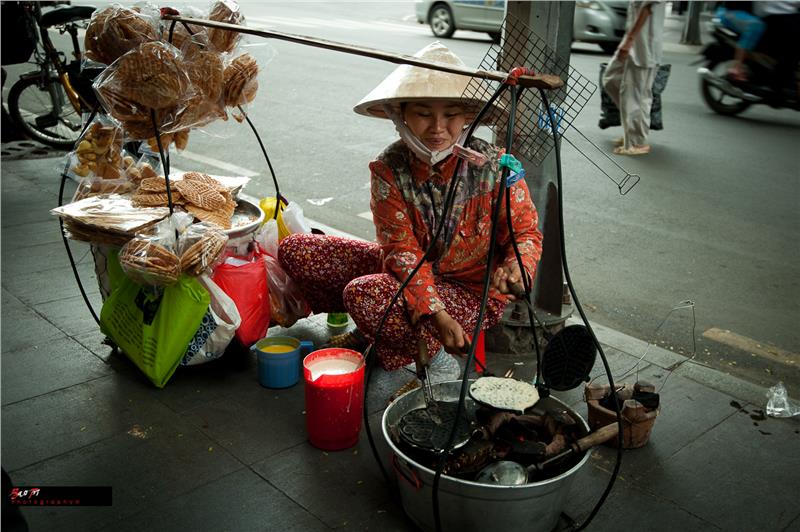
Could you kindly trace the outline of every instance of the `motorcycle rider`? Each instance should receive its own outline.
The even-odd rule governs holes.
[[[724,2],[717,10],[715,14],[720,20],[723,26],[739,33],[739,38],[735,52],[734,58],[735,64],[728,70],[728,77],[736,81],[746,81],[747,77],[744,62],[747,53],[755,48],[761,38],[766,26],[759,16],[753,14],[753,2],[735,2]]]
[[[780,106],[785,99],[787,95],[796,99],[800,98],[800,86],[795,78],[800,55],[800,1],[796,0],[782,1],[753,2],[753,8],[754,14],[760,16],[766,26],[760,47],[777,61],[772,73],[771,86],[774,92],[774,104]]]

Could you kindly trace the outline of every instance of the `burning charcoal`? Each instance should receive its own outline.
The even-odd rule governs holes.
[[[548,457],[554,456],[565,450],[567,446],[566,439],[564,435],[560,433],[554,435],[550,443],[546,446],[545,451],[545,455]]]

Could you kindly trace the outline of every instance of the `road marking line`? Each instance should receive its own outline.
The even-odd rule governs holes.
[[[177,153],[178,157],[181,157],[212,166],[230,172],[234,176],[253,177],[259,175],[257,172],[223,161],[214,158],[184,150],[184,151]]]
[[[304,23],[295,19],[279,17],[260,18],[252,17],[247,17],[248,22],[256,22],[257,24],[251,27],[258,29],[258,25],[264,25],[268,28],[282,25],[289,26],[311,28],[315,27],[315,24]]]
[[[319,229],[323,231],[326,235],[336,236],[362,241],[366,241],[362,238],[357,236],[337,229],[317,221],[311,220],[313,219],[306,218],[306,222],[313,228]]]
[[[728,345],[735,348],[752,353],[762,358],[778,363],[794,367],[800,367],[800,354],[794,353],[772,346],[764,345],[755,340],[730,331],[717,328],[712,328],[704,331],[703,336],[717,342]]]
[[[373,221],[373,216],[371,211],[367,211],[357,214],[357,218],[358,217],[371,221]]]

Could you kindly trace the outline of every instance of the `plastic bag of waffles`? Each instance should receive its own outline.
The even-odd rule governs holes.
[[[189,225],[184,232],[179,235],[176,248],[180,261],[182,272],[192,276],[197,276],[212,271],[221,261],[228,238],[227,234],[214,224],[203,222]]]
[[[186,71],[181,52],[175,47],[164,42],[154,41],[140,44],[115,60],[95,81],[93,86],[102,105],[111,116],[120,122],[130,139],[147,139],[155,134],[156,129],[162,133],[171,133],[184,128],[177,120],[177,115],[184,110],[188,102],[196,95],[196,91]]]
[[[176,253],[176,235],[186,230],[192,221],[192,216],[185,213],[176,212],[146,232],[138,234],[121,248],[119,255],[120,266],[126,275],[139,284],[154,286],[166,286],[174,283],[179,279],[181,272],[180,258]]]
[[[143,43],[158,40],[160,32],[160,19],[157,7],[148,4],[131,8],[115,5],[94,12],[87,27],[84,41],[85,57],[90,60],[109,65],[129,51]]]

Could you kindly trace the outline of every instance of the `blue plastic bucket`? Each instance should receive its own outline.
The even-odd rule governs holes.
[[[251,348],[257,358],[259,383],[264,387],[278,389],[294,386],[299,381],[301,360],[304,356],[312,351],[314,347],[311,341],[300,341],[295,338],[284,336],[276,336],[262,339],[255,343]]]

